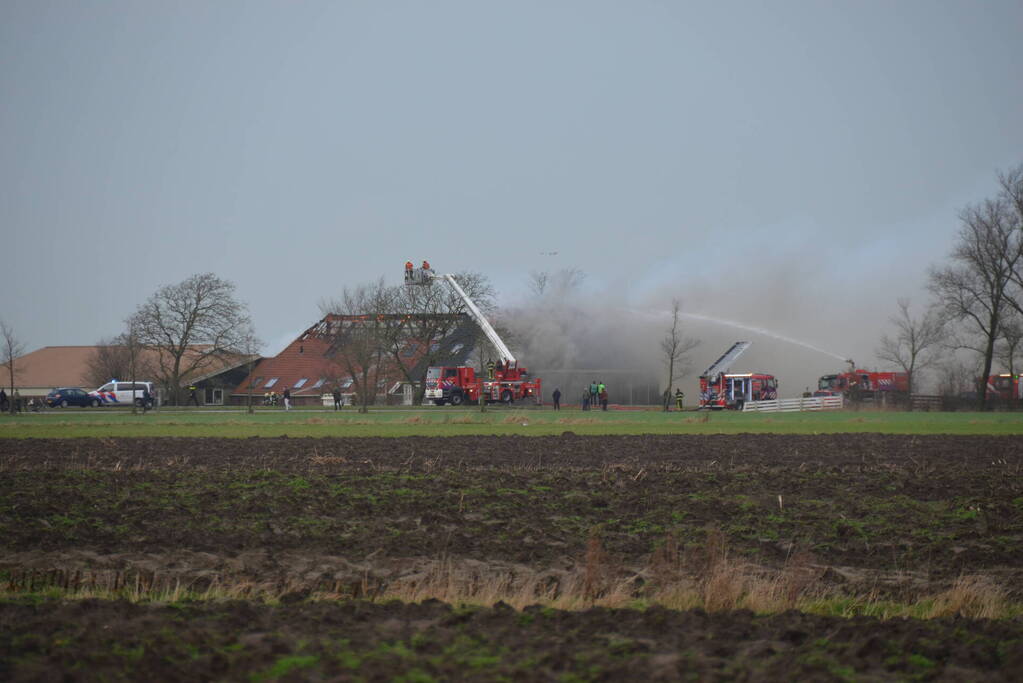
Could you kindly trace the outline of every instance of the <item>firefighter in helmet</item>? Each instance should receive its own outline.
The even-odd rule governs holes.
[[[406,261],[405,266],[405,282],[412,282],[413,278],[414,264],[410,261]]]

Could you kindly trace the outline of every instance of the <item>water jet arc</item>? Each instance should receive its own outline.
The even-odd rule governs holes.
[[[830,356],[844,362],[848,362],[846,357],[820,348],[808,343],[782,335],[773,332],[765,329],[747,325],[733,321],[697,314],[679,311],[679,315],[691,319],[728,326],[769,337],[788,343],[800,346],[810,350]]]

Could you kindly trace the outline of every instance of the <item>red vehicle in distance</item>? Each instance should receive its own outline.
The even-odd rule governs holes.
[[[1020,382],[1020,375],[1004,373],[997,375],[992,375],[988,377],[987,384],[988,396],[1003,401],[1023,400],[1023,383]]]
[[[849,395],[850,398],[872,398],[877,395],[888,395],[907,394],[909,390],[909,379],[907,373],[888,371],[881,372],[862,369],[857,369],[850,360],[850,370],[841,373],[825,375],[819,378],[818,387],[814,393],[815,397],[826,396]]]

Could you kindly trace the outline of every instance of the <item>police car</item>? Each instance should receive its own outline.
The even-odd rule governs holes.
[[[114,380],[89,393],[100,401],[100,405],[110,405],[115,406],[120,405],[131,406],[133,401],[137,406],[142,407],[145,393],[148,389],[151,403],[156,401],[156,391],[154,383],[145,381],[128,382]]]

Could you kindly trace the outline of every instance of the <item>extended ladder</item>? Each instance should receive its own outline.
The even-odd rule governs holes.
[[[444,279],[448,284],[461,298],[466,305],[470,315],[477,323],[503,360],[515,364],[516,359],[473,300],[465,293],[452,274],[435,275],[435,277]]]
[[[425,268],[415,269],[410,269],[406,266],[405,282],[407,286],[429,285],[435,280],[444,280],[461,299],[465,305],[471,318],[477,323],[504,362],[510,363],[513,368],[517,363],[516,359],[482,312],[474,302],[457,282],[453,274],[439,274]]]
[[[701,375],[701,377],[712,379],[727,371],[735,361],[745,350],[751,346],[751,342],[745,341],[738,341],[730,348]]]

